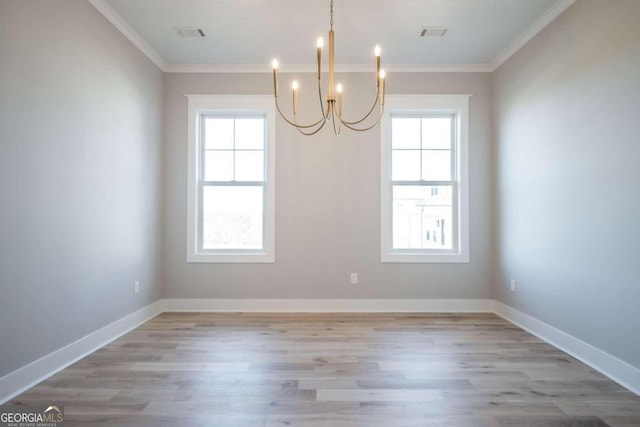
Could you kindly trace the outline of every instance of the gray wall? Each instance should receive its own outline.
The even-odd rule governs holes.
[[[562,15],[494,73],[497,174],[497,210],[500,235],[497,246],[496,295],[497,299],[610,353],[640,368],[640,263],[638,259],[640,252],[640,166],[640,24],[640,3],[636,0],[579,0]],[[510,278],[517,279],[517,292],[511,292],[507,286]]]
[[[490,74],[484,73],[389,74],[388,93],[471,93],[470,126],[471,264],[381,264],[380,259],[380,166],[379,129],[364,133],[345,132],[338,139],[326,128],[315,137],[303,137],[280,119],[277,124],[276,176],[276,264],[189,264],[185,263],[187,166],[187,94],[271,94],[272,74],[176,74],[165,76],[165,135],[164,262],[165,296],[169,298],[488,298],[492,296],[491,163]],[[375,83],[371,74],[343,74],[337,79],[345,85],[345,103],[356,107],[344,112],[355,118],[359,111],[365,111],[374,94]],[[301,105],[301,110],[316,111],[317,105],[314,74],[296,76],[301,82],[300,101],[314,101]],[[281,91],[288,94],[293,75],[282,74]],[[360,285],[349,285],[349,272],[360,273]]]
[[[85,0],[0,1],[0,377],[110,323],[161,297],[162,287],[159,262],[161,254],[162,73],[150,62]],[[136,278],[142,281],[141,294],[133,296],[133,282]]]

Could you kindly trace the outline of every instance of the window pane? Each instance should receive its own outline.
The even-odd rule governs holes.
[[[435,151],[431,150],[424,150],[422,153],[422,179],[428,181],[451,180],[451,152],[448,150],[439,150]]]
[[[451,144],[452,136],[451,134],[452,118],[450,117],[422,118],[422,148],[441,149],[451,149]]]
[[[453,249],[452,221],[453,217],[452,212],[453,190],[451,186],[393,186],[393,249]]]
[[[392,180],[420,180],[421,176],[420,169],[420,150],[392,150]]]
[[[263,149],[264,145],[264,118],[242,118],[240,119],[236,119],[235,126],[235,149]]]
[[[205,151],[204,179],[207,181],[229,181],[233,180],[233,151]]]
[[[203,191],[203,232],[202,241],[203,249],[262,249],[263,227],[263,186],[239,187],[222,187],[204,186]]]
[[[235,181],[264,181],[264,172],[263,151],[235,151]]]
[[[391,126],[392,128],[392,149],[420,149],[420,118],[392,118]]]
[[[234,125],[234,120],[231,118],[227,119],[225,118],[205,118],[205,130],[204,128],[205,136],[205,149],[233,149]]]

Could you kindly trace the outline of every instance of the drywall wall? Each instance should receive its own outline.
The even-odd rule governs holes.
[[[496,262],[496,296],[498,300],[562,330],[640,368],[640,342],[637,338],[640,327],[640,229],[637,222],[640,217],[640,105],[640,2],[633,0],[579,0],[495,72],[493,78],[495,108],[497,228],[499,232]],[[510,278],[516,279],[516,292],[509,291]]]
[[[492,257],[490,143],[490,75],[486,73],[456,73],[388,74],[388,93],[458,93],[473,94],[470,103],[470,218],[471,262],[467,264],[393,264],[380,262],[380,128],[364,133],[345,132],[338,138],[327,128],[314,137],[303,137],[279,118],[277,123],[276,180],[276,262],[272,264],[190,264],[186,262],[187,158],[187,94],[272,94],[272,74],[202,74],[170,73],[165,76],[165,139],[164,260],[165,298],[491,298]],[[372,74],[346,73],[337,77],[345,86],[345,114],[353,117],[367,109],[375,94],[375,79]],[[294,77],[300,80],[301,121],[310,120],[318,106],[315,74],[281,74],[281,91],[286,94]],[[349,272],[358,272],[360,284],[350,285]],[[283,95],[285,104],[289,97]]]
[[[161,126],[163,74],[86,1],[82,0],[0,1],[0,377],[82,337],[160,298],[162,290],[160,271],[162,132]],[[133,294],[133,280],[141,280],[141,292]]]

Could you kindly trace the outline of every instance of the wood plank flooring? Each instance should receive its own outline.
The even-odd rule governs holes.
[[[489,314],[261,314],[164,313],[12,400],[12,404],[64,404],[66,426],[139,426],[344,427],[367,426],[416,427],[483,427],[640,426],[640,398],[583,364],[497,316]]]

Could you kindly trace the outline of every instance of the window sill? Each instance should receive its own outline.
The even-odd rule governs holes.
[[[426,253],[422,254],[418,253],[410,253],[394,252],[392,253],[382,253],[381,262],[386,263],[468,263],[470,262],[468,253]]]
[[[210,253],[193,253],[187,255],[187,263],[275,263],[275,258],[273,254],[265,253],[259,253],[241,254],[235,253],[231,254],[219,253],[214,254]]]

